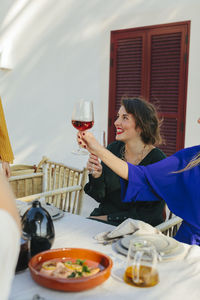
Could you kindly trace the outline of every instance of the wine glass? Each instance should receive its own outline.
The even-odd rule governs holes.
[[[100,129],[92,129],[91,132],[94,136],[95,138],[99,143],[101,145],[104,147],[106,147],[106,140],[105,131]],[[92,175],[94,171],[94,168],[93,167],[87,172]]]
[[[72,117],[72,124],[76,129],[80,131],[84,131],[93,127],[94,123],[94,118],[93,103],[90,101],[81,100],[77,102],[76,102],[73,110]],[[74,154],[84,155],[89,153],[87,151],[83,149],[79,146],[79,148],[78,149],[73,151]]]

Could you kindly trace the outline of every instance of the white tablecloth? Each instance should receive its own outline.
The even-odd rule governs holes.
[[[150,288],[139,288],[130,286],[112,276],[100,286],[90,290],[76,293],[62,292],[47,289],[40,286],[33,281],[31,277],[28,269],[16,275],[13,281],[9,300],[32,300],[33,294],[38,294],[46,300],[59,300],[68,299],[93,300],[117,299],[158,300],[171,300],[184,299],[195,300],[200,299],[200,247],[184,245],[189,251],[186,258],[182,258],[176,261],[161,263],[158,264],[158,268],[160,280],[159,284]],[[110,256],[113,260],[115,269],[118,264],[125,263],[125,257],[116,253],[113,245],[106,245],[98,244],[93,237],[100,232],[111,230],[115,227],[102,223],[96,221],[83,218],[83,217],[66,213],[64,217],[54,222],[56,235],[53,248],[74,247],[88,248],[102,252]]]

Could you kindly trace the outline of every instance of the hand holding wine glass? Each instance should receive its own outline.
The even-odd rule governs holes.
[[[91,132],[87,131],[83,132],[79,132],[77,135],[77,140],[81,147],[86,149],[91,153],[97,156],[101,148],[104,148],[97,140]]]
[[[102,174],[102,166],[97,156],[93,154],[90,154],[87,164],[87,168],[89,172],[90,175],[91,173],[94,178],[99,178]]]
[[[92,128],[92,127],[94,123],[94,118],[93,103],[90,101],[79,100],[75,105],[74,108],[72,115],[72,124],[76,129],[80,131],[84,131],[88,129]],[[73,152],[73,153],[78,154],[88,154],[88,152],[83,149],[79,147],[79,149],[74,151]]]

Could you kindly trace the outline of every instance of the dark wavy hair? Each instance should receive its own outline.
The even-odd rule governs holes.
[[[162,143],[162,139],[160,133],[160,128],[161,122],[158,117],[156,109],[153,104],[150,103],[141,98],[136,97],[136,98],[123,97],[121,101],[121,105],[123,105],[127,113],[132,114],[135,120],[136,124],[136,128],[140,127],[141,131],[141,138],[144,143],[147,144],[157,145]]]

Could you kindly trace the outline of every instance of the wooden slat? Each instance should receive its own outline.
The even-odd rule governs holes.
[[[136,37],[131,40],[125,39],[118,40],[117,45],[116,68],[116,97],[115,110],[118,111],[121,103],[121,98],[124,96],[130,96],[134,95],[136,96],[140,95],[141,91],[141,72],[142,66],[141,68],[142,62],[142,37]]]
[[[170,117],[164,117],[163,122],[161,129],[161,134],[165,142],[166,143],[159,146],[164,152],[167,156],[171,155],[176,152],[177,148],[177,132],[178,122],[179,100],[180,78],[181,50],[182,35],[180,31],[175,33],[165,34],[155,34],[151,36],[151,65],[150,88],[149,101],[156,106],[161,118],[166,114]]]
[[[159,148],[164,151],[167,156],[169,156],[176,152],[176,146],[177,128],[177,119],[175,118],[169,118],[165,117],[163,120],[161,127],[161,134],[164,143],[161,145],[159,145]]]
[[[181,51],[181,32],[176,33],[166,34],[160,35],[153,35],[151,39],[151,70],[150,93],[150,102],[154,103],[155,101],[159,101],[158,110],[163,113],[164,112],[178,112],[179,92],[180,63]]]
[[[82,187],[78,185],[76,186],[66,187],[45,192],[36,194],[18,198],[18,200],[26,202],[30,202],[34,200],[39,198],[44,197],[55,195],[59,195],[61,193],[76,191],[78,191],[82,189]]]

